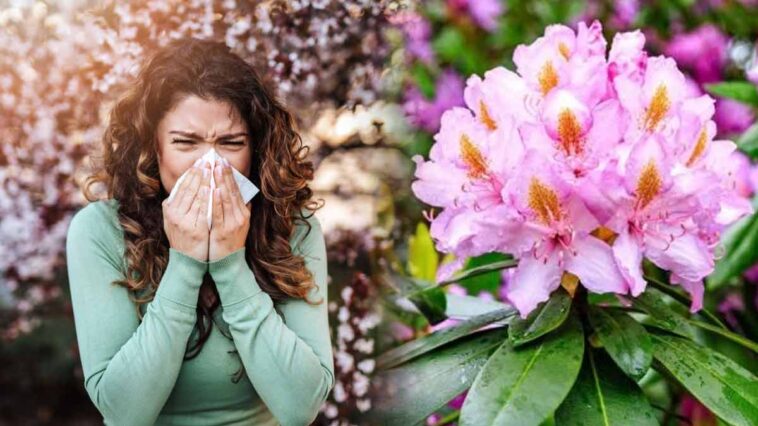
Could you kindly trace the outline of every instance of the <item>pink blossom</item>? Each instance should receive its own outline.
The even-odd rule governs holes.
[[[511,253],[519,265],[506,275],[499,294],[525,317],[567,279],[577,279],[590,292],[637,296],[647,287],[641,268],[645,258],[669,272],[671,283],[680,286],[692,296],[691,312],[702,308],[703,280],[714,268],[714,252],[724,228],[753,210],[742,189],[747,175],[744,162],[732,161],[736,146],[732,141],[716,139],[715,102],[681,74],[674,59],[663,56],[649,57],[644,50],[645,36],[639,31],[615,35],[608,57],[599,22],[588,26],[580,22],[576,31],[562,25],[547,26],[544,35],[530,44],[516,47],[513,60],[517,73],[500,66],[466,80],[463,106],[445,112],[428,160],[415,155],[416,179],[411,188],[419,199],[442,210],[432,218],[430,231],[438,250],[466,257],[493,251]]]
[[[417,13],[410,11],[403,11],[392,16],[389,20],[391,24],[399,26],[402,30],[404,35],[404,46],[409,59],[417,58],[421,61],[428,64],[432,62],[434,57],[430,42],[431,32],[431,25],[427,19]]]
[[[407,90],[403,107],[411,123],[416,126],[430,132],[435,132],[439,129],[440,121],[443,112],[451,107],[463,105],[463,97],[464,81],[453,69],[447,69],[441,74],[436,83],[435,91],[435,95],[433,99],[427,99],[418,88],[412,86]]]
[[[664,53],[676,60],[678,64],[690,70],[695,79],[700,83],[708,83],[721,80],[723,70],[727,60],[727,49],[728,37],[714,25],[710,24],[703,24],[692,32],[678,34],[672,38],[664,49]]]
[[[752,62],[748,67],[746,71],[746,78],[754,84],[758,84],[758,51],[756,51],[753,58]]]
[[[504,11],[502,0],[448,0],[447,4],[453,14],[462,13],[467,13],[471,17],[474,23],[483,29],[489,31],[493,31],[497,28],[498,20]]]
[[[714,119],[718,125],[719,133],[726,135],[740,134],[749,128],[755,121],[755,115],[752,108],[747,105],[737,101],[729,99],[719,99],[716,104],[716,110]]]

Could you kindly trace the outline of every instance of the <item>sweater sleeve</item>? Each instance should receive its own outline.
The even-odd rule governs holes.
[[[256,391],[277,420],[284,426],[311,424],[334,385],[334,367],[328,320],[327,293],[327,263],[324,237],[320,225],[314,215],[308,219],[312,227],[310,233],[293,249],[293,253],[304,256],[305,265],[312,273],[318,288],[312,288],[308,298],[315,302],[323,299],[323,303],[312,305],[301,299],[292,299],[280,304],[284,319],[275,311],[272,298],[260,288],[255,276],[245,259],[245,248],[240,249],[218,260],[209,262],[209,271],[217,286],[223,309],[223,318],[228,324],[235,345],[247,374]]]
[[[125,277],[123,271],[122,234],[107,222],[108,218],[92,204],[77,212],[69,225],[66,244],[67,267],[76,332],[86,391],[108,425],[153,425],[159,415],[173,388],[181,367],[187,343],[196,319],[195,308],[203,276],[207,269],[207,262],[200,261],[173,248],[169,249],[169,260],[155,295],[140,323],[133,302],[129,299],[127,289],[111,282]]]

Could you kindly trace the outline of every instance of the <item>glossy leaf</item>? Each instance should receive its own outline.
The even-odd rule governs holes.
[[[692,303],[690,296],[684,294],[680,287],[679,290],[674,286],[655,277],[645,275],[645,279],[649,286],[653,287],[675,300],[689,309]],[[703,307],[696,313],[721,328],[726,330],[727,328],[721,319],[709,310]]]
[[[394,272],[389,272],[383,277],[389,281],[388,284],[396,289],[398,294],[393,296],[397,299],[407,298],[406,304],[409,301],[424,315],[431,324],[436,324],[446,319],[446,298],[444,290],[433,283],[422,279],[398,274]],[[394,302],[400,306],[402,303],[397,300]]]
[[[568,395],[556,412],[556,424],[568,426],[653,426],[658,424],[654,411],[638,385],[621,371],[608,357],[603,351],[588,349],[585,355],[585,359],[579,377]]]
[[[380,372],[373,378],[382,391],[374,401],[374,405],[366,424],[397,425],[410,425],[420,422],[469,387],[479,371],[496,348],[506,340],[506,330],[501,328],[478,332],[453,342],[399,367]]]
[[[390,350],[384,353],[377,358],[377,369],[383,369],[391,368],[407,362],[432,350],[470,334],[482,327],[495,322],[515,315],[515,311],[506,309],[486,313],[473,317],[463,322],[406,343]]]
[[[688,322],[688,319],[681,314],[672,309],[665,301],[663,293],[654,288],[648,287],[645,292],[633,299],[633,304],[637,307],[648,313],[653,320],[651,324],[655,326],[677,334],[681,336],[690,338],[694,336],[694,331],[692,327]]]
[[[469,295],[458,295],[450,292],[446,292],[447,307],[446,312],[446,316],[451,319],[468,319],[472,317],[493,311],[500,310],[507,310],[513,314],[517,313],[516,309],[510,305],[496,300],[491,300]],[[509,318],[508,323],[512,322]]]
[[[717,262],[715,270],[708,278],[709,289],[713,289],[724,285],[731,279],[739,275],[758,261],[758,250],[754,249],[758,246],[758,214],[748,218],[744,218],[734,226],[734,228],[724,236],[723,241],[726,255]]]
[[[480,276],[484,274],[488,274],[494,271],[499,271],[504,269],[516,267],[518,263],[516,259],[508,259],[494,262],[464,270],[455,274],[451,277],[438,283],[441,286],[456,282],[458,282]]]
[[[589,318],[598,338],[610,356],[623,372],[635,380],[639,380],[649,369],[652,361],[652,343],[648,334],[644,327],[626,313],[607,310],[597,307],[591,307]]]
[[[493,271],[481,274],[464,279],[459,279],[457,282],[468,290],[468,294],[477,294],[483,291],[488,291],[496,293],[502,284],[502,270],[493,270]],[[502,264],[502,262],[513,262],[512,256],[496,252],[492,252],[477,256],[468,258],[464,269],[459,272],[463,273],[479,267],[497,264]]]
[[[518,425],[539,424],[549,418],[567,395],[577,377],[582,361],[584,346],[584,338],[581,325],[576,315],[571,315],[558,330],[533,343],[516,349],[509,340],[502,344],[490,358],[477,376],[468,393],[461,411],[460,425]]]
[[[723,82],[712,84],[706,84],[705,87],[708,92],[716,96],[732,99],[750,105],[758,107],[758,87],[753,83],[745,81],[731,81],[729,82]]]
[[[727,357],[709,348],[701,346],[689,340],[675,336],[660,334],[652,334],[654,358],[691,393],[702,403],[717,415],[732,424],[740,426],[754,425],[758,415],[758,378]]]
[[[440,287],[434,287],[425,289],[410,295],[408,297],[427,319],[430,324],[434,325],[444,321],[447,317],[445,313],[446,309],[446,298],[445,293]]]
[[[741,150],[746,154],[753,159],[758,158],[758,124],[754,124],[749,128],[740,136],[736,142],[740,150]]]
[[[558,290],[554,291],[549,299],[531,312],[525,320],[519,317],[513,319],[509,328],[509,339],[515,347],[517,347],[537,339],[559,327],[565,321],[569,314],[572,300],[563,288],[559,288]]]

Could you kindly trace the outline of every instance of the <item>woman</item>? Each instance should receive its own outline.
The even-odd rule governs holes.
[[[75,214],[69,227],[66,251],[73,309],[86,390],[108,425],[310,424],[335,383],[328,322],[326,254],[323,233],[313,212],[318,208],[306,183],[313,177],[313,165],[302,158],[309,152],[294,129],[294,121],[263,83],[254,69],[220,43],[188,39],[171,42],[145,62],[133,86],[114,106],[104,136],[102,166],[85,184],[85,196],[92,202]],[[211,230],[206,221],[210,180],[209,165],[192,165],[212,147],[225,161],[215,167]],[[261,190],[245,205],[229,167],[237,168]],[[88,188],[98,182],[105,186],[109,198],[96,201]],[[167,199],[180,175],[190,170],[170,203]]]

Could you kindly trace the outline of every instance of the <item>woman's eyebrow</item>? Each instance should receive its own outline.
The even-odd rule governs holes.
[[[168,133],[173,134],[177,134],[186,137],[196,139],[204,139],[193,132],[186,132],[175,130],[173,130]],[[216,138],[219,140],[224,140],[234,138],[240,136],[245,136],[248,134],[245,132],[238,132],[240,133],[235,133],[222,135]]]

